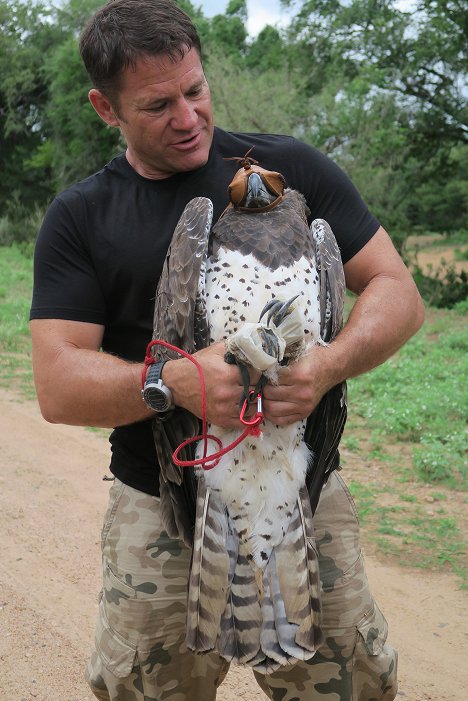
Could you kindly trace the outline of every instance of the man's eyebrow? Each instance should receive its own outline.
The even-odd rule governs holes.
[[[192,90],[197,89],[203,86],[206,82],[206,78],[202,75],[201,77],[195,80],[194,81],[188,88],[186,92],[190,92]]]
[[[137,105],[140,109],[149,109],[160,106],[171,100],[173,98],[169,95],[163,95],[159,96],[150,96],[146,99],[142,99],[141,103]],[[207,82],[204,75],[199,78],[195,79],[193,83],[188,86],[184,91],[184,95],[185,94],[195,91],[203,87]]]

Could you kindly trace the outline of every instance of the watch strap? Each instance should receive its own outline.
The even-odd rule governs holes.
[[[150,364],[147,371],[145,380],[145,384],[154,382],[155,383],[162,379],[162,371],[166,361],[158,361]]]

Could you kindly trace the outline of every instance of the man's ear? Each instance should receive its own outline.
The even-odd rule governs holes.
[[[99,116],[111,127],[119,127],[120,122],[108,98],[101,92],[94,88],[89,91],[88,96],[93,107]]]

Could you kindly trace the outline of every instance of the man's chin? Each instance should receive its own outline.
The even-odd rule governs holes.
[[[209,157],[209,149],[205,148],[201,149],[198,149],[180,156],[174,165],[178,171],[185,172],[199,169],[207,164]]]

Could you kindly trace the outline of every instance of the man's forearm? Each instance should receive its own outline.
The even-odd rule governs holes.
[[[112,355],[99,351],[102,338],[102,328],[92,324],[54,320],[36,320],[31,323],[34,374],[37,394],[42,414],[49,422],[76,425],[111,427],[128,424],[153,417],[155,412],[147,408],[141,396],[141,383],[143,363],[131,363]],[[237,369],[224,362],[224,343],[219,343],[196,353],[205,378],[208,420],[227,427],[239,427],[238,405],[242,387]],[[184,358],[166,363],[161,377],[172,392],[175,403],[200,416],[202,411],[200,379],[194,364]]]
[[[333,384],[366,372],[378,366],[390,357],[414,335],[423,323],[424,317],[424,308],[416,286],[410,278],[403,284],[400,280],[382,276],[372,280],[357,300],[350,314],[347,324],[329,348],[334,357],[329,359],[334,372]]]
[[[307,417],[317,405],[324,394],[338,383],[368,371],[382,363],[400,348],[420,327],[424,318],[423,304],[413,279],[396,252],[386,232],[382,228],[358,255],[354,257],[345,267],[347,286],[359,296],[345,326],[334,341],[327,346],[313,345],[297,363],[280,371],[278,386],[266,385],[264,392],[264,401],[265,416],[274,423],[285,425]]]
[[[35,372],[37,393],[43,417],[50,422],[85,426],[112,427],[131,423],[148,418],[155,414],[144,405],[140,392],[143,364],[130,363],[111,355],[97,351],[70,347],[61,351],[60,355],[49,369],[43,368]]]

